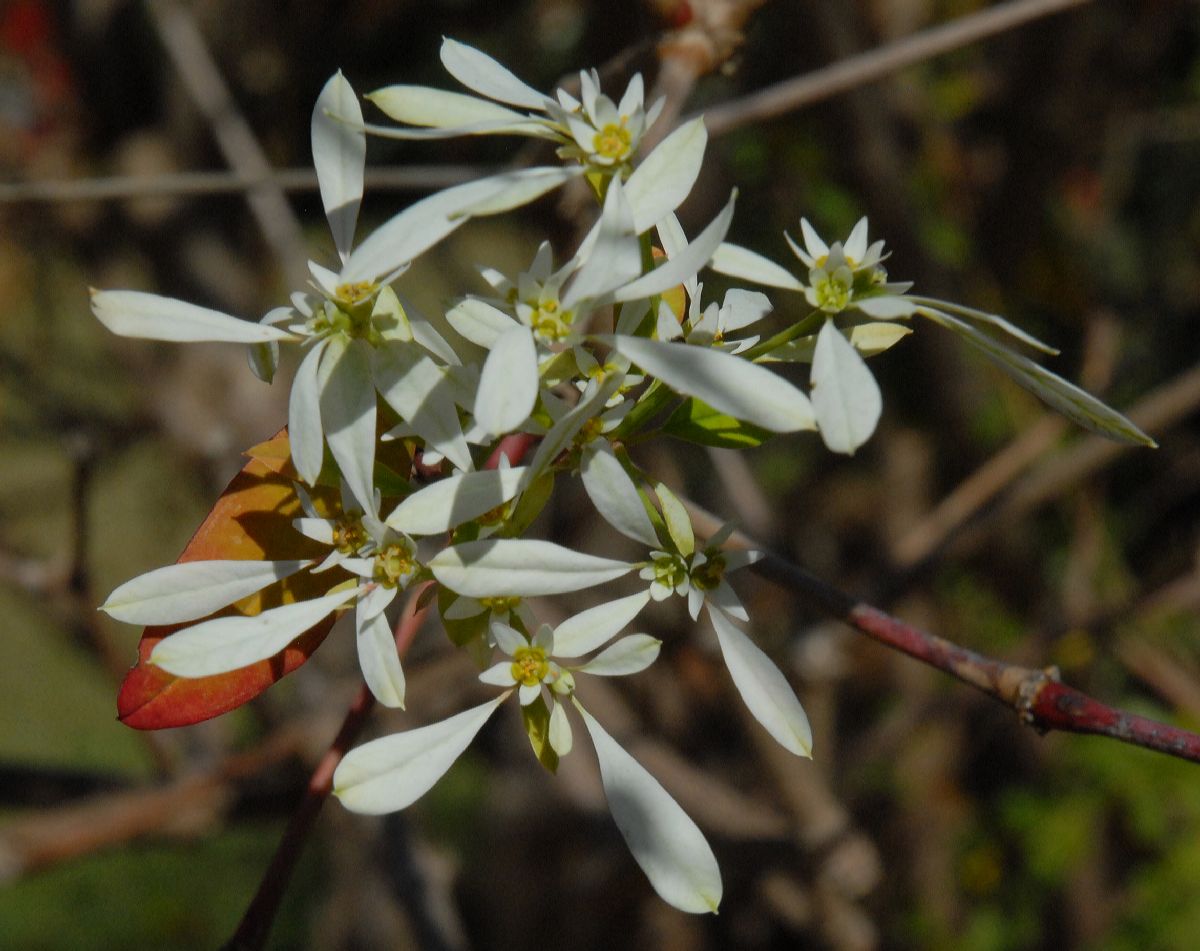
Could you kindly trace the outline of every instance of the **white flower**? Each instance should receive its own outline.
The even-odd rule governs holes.
[[[707,137],[700,118],[672,131],[635,170],[632,164],[644,134],[661,112],[662,100],[646,109],[642,77],[635,74],[618,103],[601,92],[596,71],[580,72],[580,99],[560,89],[551,97],[534,90],[485,53],[448,38],[441,49],[442,62],[453,77],[480,97],[420,86],[391,85],[366,96],[391,118],[417,128],[365,126],[373,134],[400,139],[437,139],[462,135],[515,134],[550,140],[559,144],[559,156],[577,165],[567,170],[570,177],[592,172],[604,179],[626,178],[638,234],[650,228],[680,205],[697,179]]]
[[[581,715],[597,753],[604,790],[618,828],[653,887],[665,901],[687,912],[715,912],[723,894],[717,861],[701,832],[657,781],[612,739],[574,697],[575,673],[616,677],[644,670],[657,656],[660,641],[643,634],[628,635],[577,667],[559,662],[592,650],[615,633],[646,601],[623,599],[567,621],[554,630],[543,624],[531,640],[507,625],[495,623],[490,628],[497,645],[508,657],[482,674],[480,680],[508,689],[495,699],[442,722],[375,740],[350,751],[334,773],[333,792],[349,810],[377,814],[403,809],[425,793],[451,766],[503,701],[516,690],[526,711],[534,708],[548,696],[552,705],[544,735],[555,756],[567,755],[574,743],[564,700],[569,698]]]
[[[907,294],[911,284],[889,282],[881,263],[885,256],[882,240],[869,244],[867,218],[862,218],[845,241],[828,245],[804,218],[800,221],[805,247],[786,237],[793,251],[807,269],[807,283],[757,253],[732,244],[721,245],[711,263],[713,270],[761,284],[803,293],[810,304],[829,317],[822,321],[815,341],[780,342],[774,353],[761,355],[760,359],[812,360],[813,405],[823,438],[830,450],[851,454],[872,435],[883,407],[878,387],[860,354],[872,355],[888,348],[905,335],[902,329],[891,323],[870,324],[866,333],[850,327],[849,341],[833,319],[851,309],[884,322],[919,314],[959,334],[1021,385],[1083,427],[1123,442],[1154,446],[1154,442],[1124,416],[990,336],[996,331],[1047,354],[1058,352],[997,315],[940,300]]]

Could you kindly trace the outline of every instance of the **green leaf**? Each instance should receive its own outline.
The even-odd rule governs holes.
[[[772,435],[769,431],[749,423],[742,422],[729,415],[721,413],[697,398],[688,398],[674,411],[661,429],[664,433],[692,443],[719,448],[743,449],[760,445]]]
[[[550,712],[545,703],[543,697],[539,696],[533,703],[522,707],[522,720],[533,751],[539,762],[551,773],[556,773],[560,758],[549,743]]]

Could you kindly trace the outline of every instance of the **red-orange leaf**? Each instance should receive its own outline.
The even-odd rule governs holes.
[[[298,478],[291,466],[286,429],[270,440],[247,451],[250,461],[228,485],[181,555],[179,562],[210,559],[251,560],[255,559],[278,560],[321,558],[328,550],[293,529],[291,521],[302,512],[292,481]],[[156,643],[184,625],[146,627],[140,640],[138,661],[125,678],[118,696],[118,717],[123,723],[141,730],[190,725],[239,707],[303,664],[329,632],[335,618],[331,615],[274,657],[235,671],[197,678],[176,677],[147,661]],[[268,608],[321,595],[348,575],[336,569],[316,576],[303,572],[271,585],[218,614],[256,614]],[[318,489],[313,494],[316,505],[323,507],[334,498],[333,493]]]

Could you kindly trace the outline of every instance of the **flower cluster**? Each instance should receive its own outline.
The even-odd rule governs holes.
[[[296,535],[320,555],[301,559],[184,561],[137,577],[116,589],[102,608],[124,622],[177,627],[155,645],[146,662],[178,678],[217,677],[276,657],[329,616],[352,609],[363,679],[381,704],[404,707],[405,680],[388,613],[400,594],[419,582],[435,583],[442,622],[452,640],[482,660],[481,682],[500,691],[494,699],[443,721],[368,742],[347,754],[335,776],[335,793],[350,810],[378,813],[404,808],[433,786],[506,698],[516,694],[535,752],[550,769],[573,749],[572,717],[578,715],[593,743],[613,815],[633,854],[662,898],[685,911],[715,911],[722,894],[717,862],[699,830],[657,782],[603,730],[576,694],[577,677],[634,675],[656,661],[661,643],[647,633],[621,634],[650,602],[682,597],[693,620],[706,613],[733,682],[752,714],[782,746],[800,756],[812,755],[809,723],[787,679],[737,623],[750,620],[726,576],[759,556],[727,547],[731,526],[701,541],[683,500],[639,469],[628,447],[660,432],[710,445],[749,445],[778,433],[817,430],[831,450],[851,454],[869,438],[882,411],[881,393],[864,359],[888,349],[911,331],[901,321],[918,314],[958,333],[1034,392],[1085,426],[1128,441],[1150,442],[1131,422],[1001,342],[996,334],[1048,350],[1000,317],[911,294],[885,275],[883,241],[868,244],[865,218],[845,240],[828,244],[802,219],[803,248],[788,239],[804,270],[798,275],[745,248],[725,243],[737,195],[690,241],[673,214],[696,182],[707,139],[702,120],[681,125],[645,156],[639,148],[660,107],[645,108],[642,79],[636,75],[616,103],[601,92],[596,73],[580,73],[578,93],[539,94],[482,52],[447,39],[441,55],[448,72],[474,95],[413,86],[391,86],[365,97],[403,126],[368,126],[349,82],[337,73],[321,92],[311,119],[314,162],[338,260],[332,268],[312,262],[310,285],[256,322],[137,291],[93,291],[93,313],[117,334],[171,341],[229,341],[249,344],[253,370],[269,383],[285,345],[301,352],[289,400],[288,437]],[[581,175],[600,199],[597,223],[565,260],[544,242],[515,278],[484,267],[480,294],[467,293],[444,314],[459,339],[449,340],[393,290],[411,260],[472,218],[514,209]],[[555,142],[563,164],[504,173],[440,192],[410,206],[354,246],[368,133],[419,139],[478,134],[523,134]],[[635,561],[606,558],[525,536],[559,478],[577,476],[599,515],[643,552]],[[738,336],[772,314],[771,300],[758,290],[737,288],[706,304],[698,274],[706,267],[761,285],[802,293],[813,313],[771,335]],[[537,621],[526,599],[582,590],[627,576],[639,578],[638,590],[578,613],[553,628]],[[238,606],[270,586],[299,578],[315,594],[251,612]],[[772,363],[811,363],[808,391],[773,371]]]

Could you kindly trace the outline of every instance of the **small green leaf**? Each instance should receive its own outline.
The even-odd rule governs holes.
[[[769,431],[719,412],[701,400],[689,397],[674,411],[661,429],[664,433],[692,443],[719,448],[751,448],[761,444],[772,435]]]
[[[539,762],[551,773],[556,773],[559,761],[559,757],[549,742],[550,714],[543,697],[539,696],[534,702],[521,708],[523,723],[533,751]]]

